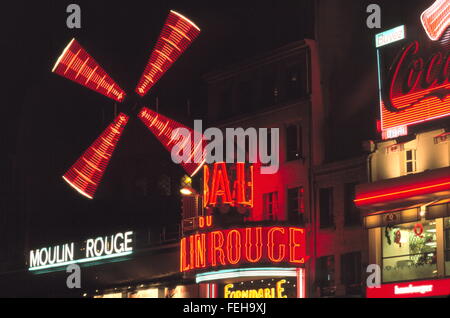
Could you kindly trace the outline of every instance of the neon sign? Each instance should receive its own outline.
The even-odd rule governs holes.
[[[224,162],[220,162],[213,165],[212,172],[209,166],[205,165],[204,168],[203,200],[204,207],[215,206],[222,204],[237,206],[239,205],[249,207],[253,207],[253,165],[247,166],[243,163],[237,163],[234,165],[235,174],[231,176],[228,175],[227,167]]]
[[[30,256],[29,271],[40,270],[65,266],[76,263],[83,263],[124,256],[131,254],[133,250],[132,244],[133,242],[133,231],[121,232],[112,235],[103,237],[91,238],[85,241],[83,245],[75,248],[76,244],[73,242],[55,246],[37,249],[30,251]]]
[[[450,295],[450,279],[442,279],[438,280],[428,280],[412,282],[402,283],[383,284],[378,288],[373,287],[367,288],[366,292],[367,298],[406,298],[421,297],[442,296],[446,296]]]
[[[400,45],[384,45],[383,39],[378,46],[377,52],[379,79],[381,126],[383,134],[383,139],[395,138],[408,133],[407,127],[412,125],[448,116],[450,116],[450,55],[448,42],[432,42],[428,40],[422,41],[415,40],[411,41],[400,40],[400,31],[396,38]]]
[[[303,228],[291,227],[250,227],[246,228],[219,230],[194,234],[187,237],[183,237],[180,243],[180,271],[185,272],[193,270],[200,270],[218,267],[239,265],[246,264],[266,263],[271,264],[279,263],[294,264],[304,264],[307,259],[306,253],[305,236],[305,231]]]
[[[295,284],[293,280],[291,286],[289,286],[286,279],[282,279],[275,282],[262,284],[257,284],[251,289],[244,289],[238,284],[226,284],[224,287],[224,298],[289,298],[286,294],[286,290],[288,287],[294,288]],[[243,282],[240,284],[248,286],[250,282]]]
[[[375,40],[376,46],[377,48],[401,40],[405,38],[405,29],[404,25],[401,25],[401,26],[394,28],[376,35]]]
[[[439,40],[445,31],[450,25],[450,1],[446,0],[437,0],[433,5],[424,11],[421,15],[420,19],[425,30],[429,38],[433,41]]]

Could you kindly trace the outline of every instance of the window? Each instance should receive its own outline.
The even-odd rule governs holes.
[[[290,67],[287,72],[286,81],[286,96],[288,100],[300,98],[306,96],[306,77],[307,79],[305,67],[299,64]]]
[[[245,82],[241,82],[238,86],[237,93],[237,97],[238,113],[245,113],[250,111],[253,109],[252,96],[252,85],[251,87],[250,82],[247,81]]]
[[[158,191],[161,196],[171,196],[171,178],[167,175],[164,174],[160,175],[158,182]]]
[[[301,126],[297,124],[293,124],[295,125],[291,125],[287,126],[286,131],[286,160],[288,161],[297,160],[301,158],[302,156],[302,135]]]
[[[233,115],[232,95],[232,89],[229,87],[224,90],[220,95],[220,108],[221,116],[224,116],[225,118],[229,117]]]
[[[263,194],[263,209],[264,219],[267,220],[276,220],[277,213],[278,207],[278,192],[273,192],[269,193]]]
[[[335,292],[335,265],[334,256],[332,255],[330,256],[324,256],[317,259],[316,264],[316,278],[317,286],[320,287],[321,292],[321,296],[333,296]]]
[[[355,205],[353,200],[355,199],[355,190],[356,184],[354,183],[347,183],[345,184],[344,195],[344,210],[345,208],[344,215],[344,224],[347,226],[356,225],[360,225],[360,217],[359,212]]]
[[[446,276],[450,276],[450,217],[448,217],[444,219],[444,224],[445,246],[445,272]]]
[[[320,228],[326,228],[331,227],[334,225],[333,214],[333,189],[331,188],[323,188],[319,190],[319,195],[320,223]]]
[[[134,192],[137,197],[146,197],[150,195],[148,178],[145,176],[140,176],[135,179],[135,187]]]
[[[435,221],[430,221],[416,222],[384,227],[382,229],[382,266],[383,282],[388,282],[403,281],[430,278],[436,277],[437,273],[436,262],[436,230]]]
[[[405,153],[406,174],[416,173],[416,150],[406,150]]]
[[[361,294],[361,252],[353,252],[351,253],[343,254],[341,257],[341,281],[346,287],[346,295],[352,295]]]
[[[296,187],[294,188],[288,189],[287,193],[288,199],[288,220],[293,223],[304,223],[304,187]]]
[[[278,102],[279,93],[278,88],[276,82],[276,72],[272,71],[273,72],[269,72],[264,75],[263,84],[263,91],[262,93],[263,101],[262,103],[264,107],[268,107],[272,106]]]

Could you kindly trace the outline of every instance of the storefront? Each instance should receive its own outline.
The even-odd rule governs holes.
[[[436,28],[439,24],[440,10],[448,10],[448,4],[438,3],[423,13],[418,13],[414,23],[403,25],[376,35],[377,60],[379,77],[380,115],[378,126],[382,139],[371,144],[368,162],[369,182],[358,186],[354,202],[363,214],[365,227],[369,230],[369,263],[379,265],[380,271],[374,273],[381,275],[381,286],[367,286],[367,297],[425,297],[446,296],[450,294],[450,162],[449,122],[450,110],[449,88],[450,54],[449,30],[443,29],[437,34]],[[429,34],[436,34],[432,39]]]

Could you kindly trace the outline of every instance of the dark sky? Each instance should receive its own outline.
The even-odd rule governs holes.
[[[146,106],[154,107],[155,97],[159,97],[159,111],[165,115],[187,123],[186,100],[190,100],[194,118],[205,118],[206,92],[201,76],[206,73],[305,37],[313,38],[314,11],[311,0],[288,0],[268,1],[264,0],[216,1],[195,0],[164,1],[160,0],[144,1],[28,1],[18,0],[3,5],[0,29],[4,32],[0,43],[2,58],[2,104],[3,123],[1,127],[0,144],[6,155],[0,158],[5,174],[9,173],[9,163],[14,161],[15,189],[21,204],[17,211],[25,211],[31,228],[31,245],[53,241],[60,237],[66,239],[94,230],[101,232],[111,224],[119,227],[140,219],[142,213],[159,222],[161,218],[158,206],[119,205],[122,194],[129,190],[120,187],[127,179],[140,174],[139,166],[148,163],[146,173],[151,174],[166,169],[176,174],[181,170],[171,165],[169,155],[153,136],[139,122],[132,119],[123,136],[98,191],[98,199],[90,201],[79,196],[62,181],[61,176],[113,118],[114,103],[105,97],[51,73],[53,64],[71,38],[75,37],[127,93],[132,93],[170,9],[178,11],[193,20],[203,30],[197,40],[142,101]],[[432,4],[433,0],[315,0],[325,8],[320,19],[316,21],[320,26],[320,44],[324,56],[322,81],[334,84],[326,92],[331,121],[327,123],[330,130],[330,152],[337,159],[360,153],[361,140],[377,137],[374,119],[377,115],[376,64],[373,36],[380,31],[367,29],[365,8],[370,3],[379,3],[382,8],[382,29],[417,20],[421,9]],[[73,2],[81,5],[82,27],[79,31],[66,28],[66,6]]]

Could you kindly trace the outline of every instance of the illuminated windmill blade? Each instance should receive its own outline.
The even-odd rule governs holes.
[[[75,39],[72,39],[56,62],[52,70],[55,73],[82,85],[119,102],[123,100],[126,94],[115,82],[85,50],[80,45]]]
[[[138,116],[147,127],[159,140],[170,153],[176,145],[180,149],[186,149],[186,152],[183,151],[182,157],[187,159],[180,162],[180,163],[186,172],[191,176],[195,175],[198,172],[205,162],[204,150],[206,143],[201,132],[196,132],[192,129],[145,107],[139,112]],[[183,127],[188,132],[189,138],[185,138],[179,134],[172,137],[173,132],[178,128],[182,129]]]
[[[200,29],[191,21],[175,11],[170,11],[156,44],[153,50],[143,73],[135,90],[140,96],[144,96],[150,89],[162,76],[191,44],[200,33]]]
[[[75,163],[64,175],[62,178],[81,194],[91,199],[93,198],[95,193],[112,155],[120,138],[124,128],[128,121],[129,117],[121,112],[115,119],[94,142]]]
[[[424,28],[429,38],[433,41],[435,41],[439,39],[450,25],[450,0],[436,0],[434,4],[423,12],[421,15],[421,21]]]

